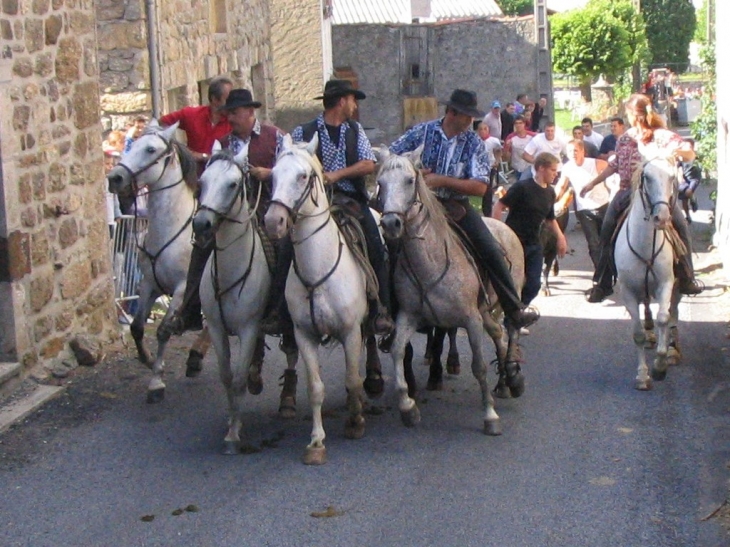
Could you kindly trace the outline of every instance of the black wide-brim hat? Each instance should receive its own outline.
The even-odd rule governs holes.
[[[461,89],[455,89],[451,95],[450,99],[447,101],[440,101],[440,103],[456,110],[461,113],[468,115],[474,118],[481,118],[485,116],[485,113],[477,108],[477,96],[475,92]]]
[[[244,89],[232,89],[229,94],[224,105],[220,107],[220,110],[232,110],[241,107],[248,107],[259,108],[262,106],[262,102],[254,101],[250,90]]]
[[[320,100],[341,97],[349,95],[354,95],[357,100],[362,100],[366,98],[365,93],[353,87],[351,82],[348,80],[336,80],[330,80],[325,84],[324,93],[320,96],[314,98],[314,100]]]

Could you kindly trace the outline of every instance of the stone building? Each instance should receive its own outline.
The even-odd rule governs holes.
[[[99,111],[99,79],[94,11],[91,2],[78,0],[2,0],[0,24],[2,54],[0,60],[0,360],[20,363],[14,374],[25,375],[36,363],[57,356],[74,336],[83,333],[105,343],[117,332],[110,269],[109,233],[106,227]]]
[[[259,113],[260,118],[289,125],[298,123],[310,115],[311,96],[321,90],[324,79],[329,76],[327,16],[319,0],[245,0],[233,3],[222,0],[208,0],[204,2],[124,0],[101,0],[96,7],[99,49],[102,119],[105,129],[122,128],[136,114],[161,114],[187,106],[207,103],[207,85],[213,77],[224,74],[232,78],[237,86],[249,88],[263,105]]]

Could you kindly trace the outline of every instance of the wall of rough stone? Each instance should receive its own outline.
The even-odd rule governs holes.
[[[518,93],[526,93],[534,97],[537,91],[537,52],[534,20],[530,18],[476,21],[424,25],[427,29],[427,46],[434,96],[440,100],[447,100],[454,88],[459,87],[476,91],[483,111],[487,109],[492,100],[513,101]],[[402,35],[406,25],[338,25],[333,28],[333,57],[335,69],[350,66],[358,76],[361,88],[369,97],[360,104],[361,123],[372,128],[373,139],[391,141],[402,133],[403,122],[401,58],[403,53]]]
[[[269,2],[265,0],[244,0],[236,3],[217,0],[194,2],[178,0],[157,2],[158,33],[157,38],[161,84],[161,113],[167,112],[185,105],[207,103],[207,97],[200,97],[198,84],[221,74],[230,76],[237,85],[264,91],[257,99],[265,103],[260,114],[262,118],[271,117],[274,105],[272,56],[269,33]],[[102,116],[105,128],[122,128],[136,113],[150,114],[152,107],[144,0],[100,0],[97,5]],[[227,32],[213,32],[213,13],[218,5],[224,5]],[[253,82],[252,69],[257,66],[256,74],[262,81]],[[174,89],[175,101],[171,101],[171,93]]]
[[[2,52],[0,59],[0,272],[0,358],[19,360],[28,369],[41,360],[56,357],[73,334],[88,333],[105,342],[117,334],[110,263],[109,236],[106,224],[99,114],[99,79],[94,12],[91,0],[3,0],[0,21]]]
[[[274,90],[276,110],[275,120],[277,125],[287,131],[315,117],[321,110],[321,102],[312,99],[321,94],[325,77],[323,73],[323,48],[322,9],[319,1],[302,2],[301,0],[271,0],[271,39],[273,55]]]

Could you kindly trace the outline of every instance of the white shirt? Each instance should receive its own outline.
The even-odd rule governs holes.
[[[502,146],[501,142],[498,138],[490,136],[485,140],[482,141],[487,153],[489,160],[490,166],[494,166],[496,160],[494,152],[502,150]]]
[[[510,138],[511,148],[511,165],[514,170],[520,173],[528,169],[531,165],[521,157],[526,147],[533,139],[532,135],[527,134],[523,138],[515,134]]]
[[[588,141],[595,145],[597,149],[600,149],[602,143],[604,138],[604,136],[593,130],[590,136],[584,134],[584,140]]]
[[[553,140],[548,140],[543,132],[532,138],[532,139],[523,150],[534,158],[540,153],[547,152],[553,155],[562,161],[562,157],[567,155],[567,150],[565,142],[556,135]]]
[[[589,158],[585,158],[581,166],[577,165],[573,159],[562,166],[562,176],[567,177],[575,192],[576,206],[578,211],[587,210],[595,210],[607,204],[610,200],[615,192],[615,175],[611,177],[604,182],[596,186],[584,197],[580,197],[581,190],[592,180],[598,175],[597,164],[595,159]]]
[[[491,110],[484,116],[483,122],[488,126],[490,131],[490,135],[498,139],[501,137],[502,131],[502,125],[501,116],[499,112],[495,114]]]

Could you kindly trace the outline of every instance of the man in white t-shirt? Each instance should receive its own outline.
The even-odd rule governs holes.
[[[512,169],[514,170],[518,180],[522,179],[524,173],[526,178],[531,177],[531,165],[522,157],[526,147],[533,138],[535,134],[527,130],[526,119],[521,116],[517,116],[514,120],[514,132],[506,136],[504,150],[504,156],[509,158]]]
[[[600,149],[604,138],[602,135],[593,130],[593,122],[591,118],[586,117],[582,119],[581,124],[583,131],[584,140],[592,143],[598,149]]]
[[[601,251],[600,234],[604,216],[611,198],[615,192],[614,182],[611,178],[603,184],[599,184],[584,197],[581,197],[581,190],[598,175],[601,171],[607,167],[607,161],[585,157],[585,145],[583,140],[575,139],[567,144],[568,155],[571,159],[562,166],[561,177],[556,187],[556,192],[561,192],[564,187],[569,185],[573,188],[576,201],[576,216],[584,233],[588,246],[589,254],[594,265],[597,266]]]
[[[492,211],[494,190],[497,184],[497,177],[502,159],[502,153],[503,149],[501,141],[497,138],[490,135],[490,129],[486,122],[482,121],[480,122],[474,122],[475,129],[482,142],[487,153],[490,170],[489,184],[482,201],[482,212],[484,216],[491,216]]]
[[[558,158],[562,163],[567,157],[567,151],[565,142],[556,136],[556,127],[554,122],[548,122],[545,127],[544,133],[538,134],[527,144],[522,155],[523,159],[530,164],[534,163],[535,158],[542,152],[547,152]],[[528,169],[528,174],[522,176],[523,179],[532,176],[531,169]]]

